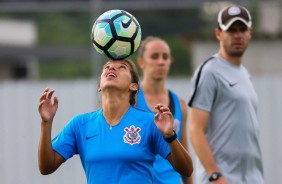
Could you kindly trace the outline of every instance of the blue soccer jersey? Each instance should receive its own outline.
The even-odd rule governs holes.
[[[153,167],[154,167],[153,171],[153,183],[156,184],[180,184],[181,182],[181,178],[179,173],[175,171],[171,164],[168,161],[168,160],[159,155],[157,155]],[[173,113],[174,119],[174,129],[176,132],[178,136],[178,140],[180,141],[182,128],[182,112],[180,103],[179,99],[176,94],[171,91],[169,91],[171,100],[173,100],[169,103],[173,103],[174,109],[174,115]],[[146,102],[142,88],[140,86],[137,96],[137,100],[136,107],[143,110],[147,111],[152,112],[148,106]]]
[[[165,142],[161,133],[154,124],[153,114],[139,110],[131,106],[118,124],[114,126],[109,126],[106,121],[101,110],[86,114],[79,115],[73,118],[65,127],[52,141],[53,149],[61,155],[66,160],[78,153],[87,177],[88,184],[112,184],[110,183],[119,184],[130,183],[143,184],[152,183],[152,173],[153,163],[155,160],[155,155],[158,154],[165,158],[170,154],[170,150],[168,144]]]

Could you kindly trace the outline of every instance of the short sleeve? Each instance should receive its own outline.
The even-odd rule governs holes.
[[[213,72],[207,68],[204,67],[202,72],[201,73],[198,84],[197,89],[195,87],[196,87],[195,84],[196,76],[198,75],[193,76],[192,83],[192,84],[194,87],[194,96],[193,101],[190,103],[192,108],[193,107],[194,107],[210,112],[215,98],[216,96],[216,78],[214,72]]]
[[[77,124],[77,119],[76,117],[69,121],[69,122],[57,136],[52,140],[52,144],[53,150],[60,154],[65,160],[69,159],[70,158],[74,155],[78,153],[77,145],[76,140],[76,131],[78,131]]]
[[[152,126],[153,138],[153,142],[155,154],[158,154],[164,158],[166,158],[170,153],[171,152],[168,144],[164,139],[162,134],[161,133],[158,129],[156,125],[153,122]]]

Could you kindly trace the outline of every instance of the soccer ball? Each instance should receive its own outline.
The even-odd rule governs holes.
[[[135,52],[138,48],[140,44],[141,40],[141,28],[138,22],[134,16],[127,12],[123,10],[109,10],[98,17],[93,26],[91,33],[91,37],[93,45],[97,52],[104,56],[105,56],[113,60],[118,60],[126,58]]]

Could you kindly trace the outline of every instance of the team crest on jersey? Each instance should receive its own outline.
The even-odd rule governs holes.
[[[138,127],[134,128],[136,127],[133,125],[131,125],[130,128],[126,127],[125,129],[124,127],[125,135],[123,137],[125,143],[127,143],[131,145],[138,144],[140,143],[141,137],[139,133],[141,130],[142,129]]]

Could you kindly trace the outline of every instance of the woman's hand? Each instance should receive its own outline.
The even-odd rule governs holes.
[[[156,125],[161,132],[165,138],[168,137],[169,137],[174,134],[173,129],[174,120],[173,116],[168,107],[165,106],[161,104],[157,104],[155,107],[155,108],[157,111],[157,112],[154,117],[154,121]]]
[[[41,117],[42,123],[52,123],[54,117],[56,113],[58,106],[58,99],[55,95],[54,100],[54,102],[52,102],[52,97],[55,91],[56,90],[50,90],[50,88],[46,88],[43,92],[41,96],[40,97],[40,101],[38,109],[39,112]]]

